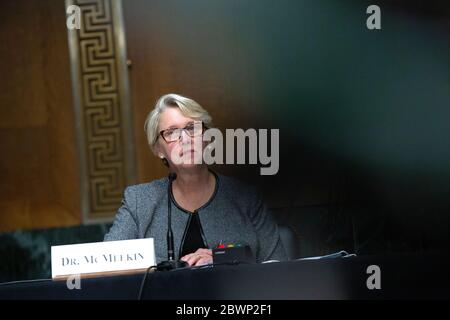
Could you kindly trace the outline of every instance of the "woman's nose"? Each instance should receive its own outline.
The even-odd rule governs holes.
[[[191,138],[185,130],[181,130],[180,141],[183,143],[189,143],[191,142]]]

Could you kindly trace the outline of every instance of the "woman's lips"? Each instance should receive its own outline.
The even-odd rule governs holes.
[[[186,152],[184,152],[182,149],[180,152],[180,157],[182,157],[185,153],[187,154],[192,154],[196,153],[195,149],[191,149]]]

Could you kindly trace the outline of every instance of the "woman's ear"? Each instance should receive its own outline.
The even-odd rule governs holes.
[[[166,159],[164,155],[161,151],[161,149],[157,142],[151,149],[152,149],[153,154],[159,158],[161,158],[160,159],[166,167],[169,167],[169,163],[167,159]]]
[[[161,158],[161,156],[162,154],[159,146],[157,142],[155,145],[151,147],[151,149],[154,155],[160,158]]]

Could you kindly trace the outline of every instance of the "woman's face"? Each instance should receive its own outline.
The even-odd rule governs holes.
[[[204,145],[203,146],[202,136],[201,123],[183,115],[177,107],[168,107],[161,113],[159,122],[158,133],[164,130],[168,130],[168,132],[173,132],[173,129],[178,129],[190,127],[196,123],[197,132],[192,138],[185,130],[181,130],[181,135],[178,140],[166,142],[160,134],[155,147],[156,154],[160,157],[162,156],[167,159],[171,167],[179,169],[190,168],[201,164]]]

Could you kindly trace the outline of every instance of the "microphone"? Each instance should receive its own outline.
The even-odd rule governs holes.
[[[172,183],[177,177],[176,173],[170,173],[168,179],[169,177],[168,190],[167,192],[168,196],[168,219],[167,242],[167,252],[168,260],[162,262],[157,265],[157,271],[166,271],[180,268],[187,267],[187,263],[183,261],[176,261],[174,251],[174,244],[173,233],[171,223],[171,215],[172,199],[171,201],[172,195]]]
[[[171,261],[175,260],[174,255],[174,246],[173,233],[171,225],[171,194],[172,184],[173,182],[177,177],[176,173],[170,173],[168,179],[169,177],[168,192],[168,225],[167,238],[167,242],[168,260]]]

